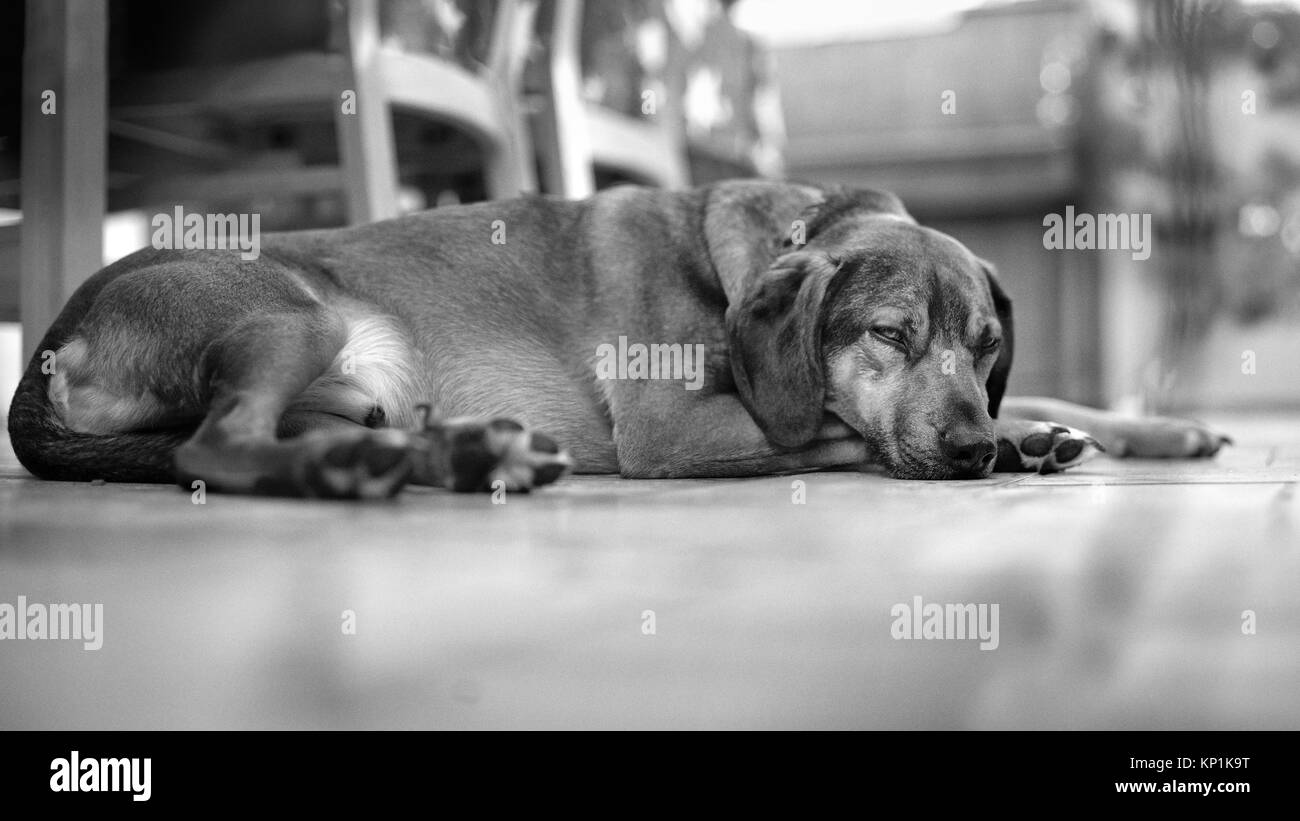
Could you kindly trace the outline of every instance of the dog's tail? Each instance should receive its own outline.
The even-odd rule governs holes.
[[[7,425],[12,447],[23,466],[39,478],[53,480],[170,483],[176,481],[172,454],[193,432],[184,429],[98,434],[81,433],[67,428],[49,397],[49,374],[43,372],[41,350],[58,350],[56,328],[51,328],[21,379],[10,408]]]

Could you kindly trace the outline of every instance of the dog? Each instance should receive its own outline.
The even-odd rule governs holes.
[[[877,465],[899,479],[941,480],[987,477],[993,470],[1054,472],[1078,465],[1103,450],[1117,456],[1208,457],[1228,438],[1196,422],[1164,418],[1131,419],[1054,400],[1004,398],[1015,346],[1012,306],[992,267],[951,237],[919,225],[892,193],[763,181],[729,181],[681,191],[619,186],[578,202],[535,197],[442,208],[357,227],[265,235],[255,260],[233,251],[144,249],[99,271],[76,291],[42,340],[18,387],[8,422],[13,446],[25,468],[44,479],[167,482],[228,492],[340,498],[389,497],[411,482],[463,491],[530,490],[574,471],[636,478],[735,477]],[[665,367],[602,367],[614,344],[657,352]],[[696,384],[672,378],[678,350],[698,352]]]

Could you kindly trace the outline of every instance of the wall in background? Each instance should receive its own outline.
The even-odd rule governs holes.
[[[996,267],[1017,308],[1017,349],[1011,389],[1020,394],[1049,394],[1089,403],[1102,399],[1096,353],[1097,282],[1094,259],[1042,248],[1043,216],[1083,197],[1071,127],[1077,115],[1068,77],[1087,29],[1084,4],[1052,1],[996,7],[964,14],[949,30],[895,38],[777,49],[776,60],[788,136],[786,163],[791,177],[819,183],[881,188],[898,193],[919,221],[955,236]]]

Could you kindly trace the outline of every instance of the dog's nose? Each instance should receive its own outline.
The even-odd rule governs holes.
[[[964,474],[983,476],[992,464],[997,452],[995,443],[988,434],[977,429],[966,427],[948,428],[940,433],[940,448],[942,454],[952,467]]]

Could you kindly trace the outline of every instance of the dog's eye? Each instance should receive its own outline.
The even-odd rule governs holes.
[[[871,329],[872,334],[893,345],[905,345],[906,341],[904,333],[901,329],[889,326],[878,326]]]
[[[1000,347],[1001,341],[999,338],[993,337],[984,341],[981,345],[982,353],[989,354],[996,350]]]

